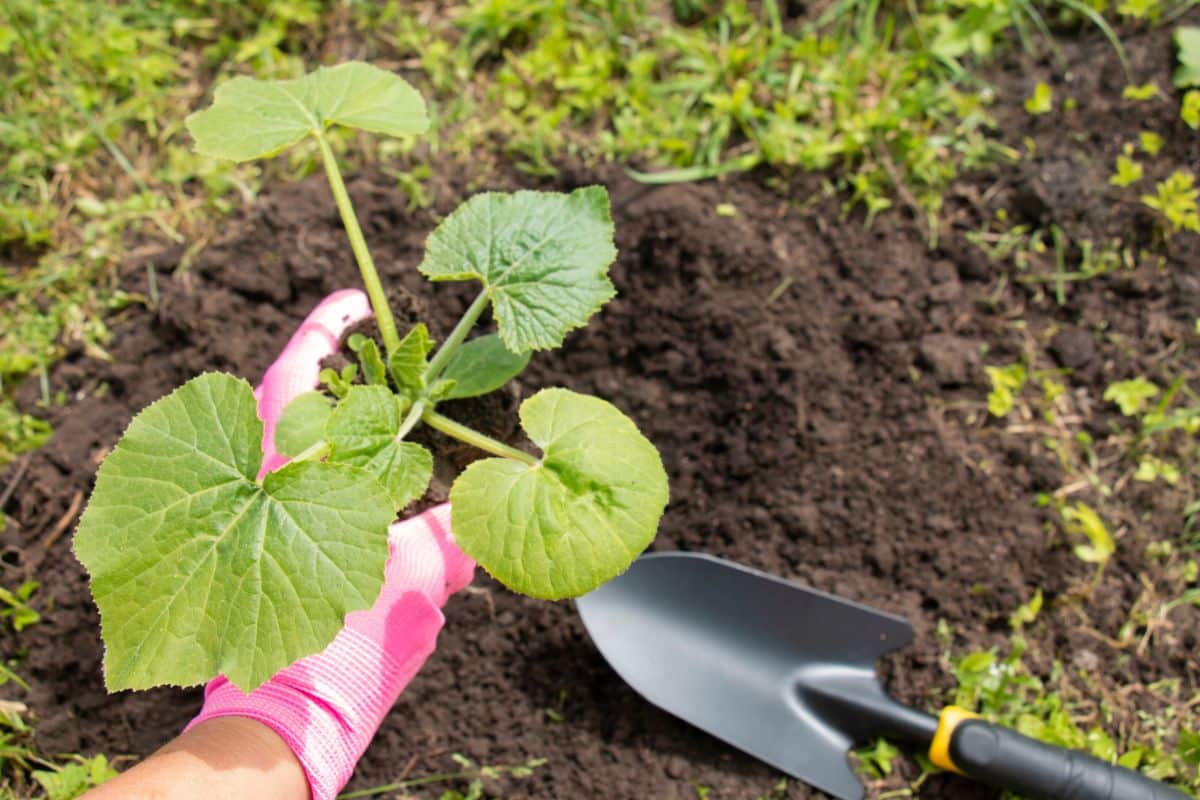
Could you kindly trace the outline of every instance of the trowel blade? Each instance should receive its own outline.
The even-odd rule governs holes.
[[[691,553],[656,553],[639,558],[626,573],[576,601],[584,624],[601,653],[621,677],[650,702],[742,750],[811,785],[843,800],[861,800],[864,788],[849,765],[848,752],[860,735],[848,725],[831,723],[809,700],[803,686],[828,681],[851,691],[883,696],[873,668],[880,655],[909,643],[914,633],[905,620],[715,557]]]

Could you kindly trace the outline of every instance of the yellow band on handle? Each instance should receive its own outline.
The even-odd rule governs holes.
[[[940,768],[962,774],[951,759],[949,751],[952,734],[958,725],[965,720],[979,718],[979,715],[954,705],[944,707],[940,714],[938,727],[930,746],[929,753],[930,760]]]

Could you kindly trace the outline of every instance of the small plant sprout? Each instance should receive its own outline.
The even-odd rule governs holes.
[[[1125,187],[1136,183],[1142,179],[1144,175],[1143,167],[1132,156],[1132,145],[1127,145],[1124,153],[1117,157],[1115,172],[1109,179],[1109,184],[1120,187]]]
[[[554,599],[580,595],[622,572],[652,539],[668,498],[667,477],[656,449],[614,405],[561,387],[542,389],[519,406],[520,424],[541,455],[514,448],[439,413],[439,402],[495,391],[523,370],[533,351],[557,347],[616,294],[607,272],[616,255],[607,191],[594,185],[565,194],[527,191],[474,195],[430,234],[420,272],[432,281],[477,281],[479,294],[439,347],[423,323],[399,332],[325,132],[332,124],[393,136],[421,134],[429,124],[421,95],[398,76],[363,63],[347,63],[283,82],[235,78],[216,89],[213,105],[186,120],[199,153],[238,162],[270,156],[310,137],[315,140],[378,326],[381,343],[358,335],[347,340],[358,364],[321,374],[328,392],[301,394],[282,413],[273,441],[291,463],[261,477],[263,427],[249,383],[231,375],[207,372],[138,413],[99,470],[96,486],[75,538],[75,551],[89,572],[105,643],[105,679],[110,690],[202,682],[221,672],[247,692],[288,664],[325,647],[342,626],[346,613],[369,606],[382,588],[389,525],[400,510],[426,492],[434,456],[408,436],[421,423],[492,455],[469,466],[451,486],[452,527],[458,544],[505,585],[534,597]],[[469,338],[489,306],[499,331]]]
[[[1027,112],[1032,115],[1040,115],[1050,113],[1053,109],[1053,93],[1051,88],[1046,82],[1038,82],[1035,86],[1032,93],[1024,102],[1024,107]]]
[[[1174,172],[1156,185],[1154,194],[1145,194],[1140,197],[1145,205],[1159,212],[1170,225],[1169,233],[1185,230],[1200,233],[1200,192],[1195,185],[1195,178],[1190,172],[1181,169]]]
[[[1104,401],[1115,402],[1124,416],[1136,416],[1143,410],[1147,402],[1159,394],[1158,386],[1142,377],[1137,377],[1132,379],[1116,382],[1108,386],[1103,395]]]

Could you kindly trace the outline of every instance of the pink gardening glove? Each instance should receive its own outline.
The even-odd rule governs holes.
[[[350,778],[355,765],[398,696],[433,651],[444,619],[440,610],[449,596],[472,581],[475,563],[454,545],[449,526],[450,508],[445,504],[390,527],[385,586],[372,609],[347,614],[346,625],[324,652],[293,663],[248,696],[221,676],[207,684],[203,708],[188,728],[211,718],[234,715],[256,719],[275,731],[293,751],[307,775],[312,800],[332,800]],[[278,414],[296,395],[317,387],[320,360],[336,351],[341,333],[350,325],[371,315],[366,296],[355,289],[332,293],[303,321],[278,359],[267,370],[257,391],[258,413],[265,426],[263,475],[287,462],[272,445]]]

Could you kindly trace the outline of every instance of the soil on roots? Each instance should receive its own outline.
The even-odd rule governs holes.
[[[1005,644],[1010,614],[1040,587],[1049,600],[1068,593],[1089,571],[1064,546],[1051,546],[1029,499],[1062,480],[1054,455],[987,438],[980,425],[948,410],[947,397],[980,405],[988,387],[980,352],[1011,353],[1019,346],[1010,322],[1016,309],[1033,331],[1078,325],[1094,304],[1104,303],[1107,324],[1138,337],[1147,313],[1178,327],[1200,316],[1199,292],[1148,289],[1132,299],[1118,292],[1127,276],[1074,287],[1068,306],[1030,302],[1034,291],[1009,281],[997,293],[992,269],[951,224],[940,248],[930,251],[925,228],[900,214],[884,215],[869,229],[828,200],[802,214],[751,176],[727,183],[653,188],[632,183],[620,171],[573,171],[541,189],[605,183],[612,195],[620,255],[611,273],[620,295],[558,352],[537,354],[515,386],[517,398],[554,384],[605,397],[631,416],[662,452],[673,496],[653,548],[706,551],[905,616],[917,629],[916,643],[886,659],[881,673],[896,698],[923,708],[943,703],[951,683],[935,628],[941,619],[954,630],[956,650]],[[0,640],[4,657],[16,657],[32,691],[9,690],[38,712],[38,742],[46,751],[146,755],[174,735],[198,709],[198,689],[107,694],[101,682],[99,627],[83,571],[70,552],[69,529],[100,461],[136,411],[202,370],[221,369],[256,380],[303,316],[329,291],[359,283],[327,186],[318,178],[270,190],[184,273],[173,272],[182,252],[166,252],[126,267],[127,288],[150,296],[147,275],[155,276],[157,305],[131,306],[112,320],[111,363],[74,353],[50,372],[50,388],[72,398],[65,410],[50,410],[56,436],[29,459],[7,509],[14,521],[5,538],[4,579],[36,578],[43,622]],[[451,599],[438,649],[398,702],[359,766],[354,788],[452,769],[452,752],[494,765],[546,758],[530,779],[490,781],[489,789],[515,797],[694,798],[699,784],[722,798],[754,798],[774,792],[779,774],[645,703],[610,670],[587,639],[572,604],[535,601],[509,593],[480,571],[473,587]],[[432,211],[408,211],[393,179],[367,173],[349,185],[378,264],[425,307],[434,336],[446,334],[473,296],[468,285],[428,285],[413,270],[436,218]],[[1030,633],[1039,651],[1080,667],[1115,655],[1084,627],[1112,637],[1139,590],[1137,555],[1109,569],[1092,602],[1047,619]],[[1128,654],[1094,676],[1104,691],[1173,676],[1197,687],[1189,649],[1200,630],[1195,610],[1181,607],[1174,616],[1174,645]],[[1102,394],[1105,381],[1140,369],[1136,350],[1102,343],[1078,364],[1080,379]],[[948,218],[984,217],[990,209],[977,190],[987,176],[962,184]],[[991,797],[987,790],[938,776],[921,793],[927,797]],[[461,184],[433,187],[434,209],[444,215],[466,193]],[[1196,256],[1179,253],[1172,267],[1194,282]],[[819,796],[793,781],[776,796]],[[500,177],[485,188],[512,189],[518,181]],[[716,213],[723,202],[738,209],[734,218]],[[1075,202],[1045,195],[1039,203]],[[511,396],[496,405],[511,414]]]

